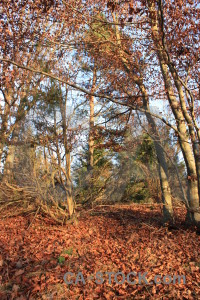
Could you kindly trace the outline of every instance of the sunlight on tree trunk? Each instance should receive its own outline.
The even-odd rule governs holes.
[[[149,8],[151,15],[151,25],[153,38],[154,42],[157,47],[157,53],[166,90],[169,103],[177,123],[177,127],[179,132],[179,137],[178,135],[180,145],[186,165],[187,169],[188,181],[188,198],[191,211],[188,212],[187,217],[191,222],[199,222],[200,216],[199,212],[193,212],[199,209],[199,201],[198,186],[196,168],[195,161],[188,137],[183,110],[184,110],[183,103],[183,97],[179,88],[177,90],[181,104],[179,104],[174,93],[174,90],[170,74],[171,68],[168,68],[169,60],[167,56],[166,49],[164,48],[163,41],[162,37],[160,33],[160,27],[158,23],[158,15],[157,9],[154,2],[148,1]],[[172,77],[173,79],[173,72]]]
[[[143,96],[143,105],[145,110],[146,110],[145,114],[148,122],[152,131],[154,144],[155,146],[158,163],[160,181],[162,193],[163,209],[163,216],[164,222],[173,222],[173,210],[171,192],[168,180],[168,174],[167,165],[164,152],[162,148],[160,138],[157,132],[157,130],[155,122],[152,116],[148,113],[149,109],[149,103],[148,94],[142,81],[142,80],[141,76],[139,79],[136,75],[134,75],[136,83],[141,91],[141,92]],[[117,26],[115,25],[117,39],[120,49],[122,49],[121,44],[120,32],[119,31]],[[126,60],[120,50],[119,49],[121,58],[129,74],[130,70],[130,69]],[[114,22],[118,22],[116,17],[114,13],[112,13]]]
[[[13,176],[14,163],[15,151],[15,147],[13,146],[9,146],[7,155],[4,167],[3,181],[5,181],[12,182]]]
[[[67,176],[66,181],[66,192],[68,208],[70,217],[72,217],[72,216],[74,212],[74,202],[72,192],[72,184],[70,171],[71,169],[70,154],[70,153],[69,150],[66,154],[66,172]]]
[[[88,159],[88,164],[87,168],[89,172],[90,171],[93,169],[94,165],[94,96],[91,95],[89,98],[90,111],[89,126],[89,139],[88,144],[89,148]],[[96,68],[94,64],[93,77],[92,85],[91,92],[92,93],[96,92],[95,91],[97,77],[96,79]]]

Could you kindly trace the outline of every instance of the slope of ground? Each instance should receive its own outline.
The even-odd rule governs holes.
[[[200,238],[193,229],[185,228],[181,225],[185,212],[181,209],[176,209],[176,217],[179,230],[169,229],[161,225],[161,210],[159,206],[130,205],[132,206],[99,207],[89,211],[81,212],[78,225],[68,224],[62,227],[52,223],[48,220],[38,216],[30,226],[30,217],[17,217],[0,220],[0,299],[115,299],[200,299]],[[63,279],[66,272],[72,272],[73,276],[65,277],[68,281],[72,280],[72,284],[67,284]],[[182,279],[179,284],[174,275],[185,275],[186,282]],[[161,284],[155,284],[155,275],[160,276]],[[103,283],[98,276],[97,272],[102,272]],[[149,284],[140,277],[147,272],[145,277]],[[171,284],[163,284],[168,282],[171,276]],[[130,272],[138,273],[131,276]],[[114,272],[112,275],[105,272]]]

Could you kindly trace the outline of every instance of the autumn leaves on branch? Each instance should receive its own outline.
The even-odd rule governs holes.
[[[112,122],[112,130],[117,131],[119,125],[127,129],[132,115],[136,118],[139,111],[147,119],[148,133],[152,138],[156,153],[162,196],[164,221],[173,223],[173,205],[168,166],[168,162],[159,130],[159,124],[169,127],[172,136],[177,139],[184,160],[187,176],[187,198],[184,193],[182,199],[188,210],[187,220],[199,226],[200,218],[199,206],[200,192],[200,142],[199,119],[199,79],[200,49],[198,19],[199,21],[199,9],[194,1],[149,0],[127,1],[39,1],[22,1],[3,1],[0,18],[1,24],[0,34],[1,38],[0,50],[2,103],[1,108],[1,157],[12,139],[13,133],[30,112],[37,106],[39,94],[51,82],[59,82],[61,99],[57,99],[62,126],[58,127],[59,119],[54,122],[56,155],[62,157],[58,162],[60,179],[64,176],[68,207],[72,216],[74,209],[72,194],[71,162],[70,153],[73,148],[66,136],[71,132],[68,120],[64,112],[68,100],[74,109],[87,99],[89,105],[88,142],[89,147],[88,162],[88,172],[92,172],[94,165],[94,137],[96,122],[104,108],[113,110],[109,120],[105,125]],[[159,107],[161,99],[164,103],[162,115],[153,111],[152,106]],[[60,142],[58,137],[61,133],[65,160],[59,153]],[[95,107],[101,106],[99,115],[95,116]],[[70,99],[63,96],[68,89],[71,94]],[[114,147],[114,138],[105,141]],[[44,93],[41,101],[46,101]]]

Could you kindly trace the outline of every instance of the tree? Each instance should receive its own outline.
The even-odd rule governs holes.
[[[152,38],[153,42],[157,47],[156,51],[160,66],[165,86],[167,97],[177,124],[179,142],[181,147],[187,168],[188,178],[189,203],[190,207],[189,211],[190,220],[198,224],[200,221],[198,189],[200,192],[199,177],[200,173],[199,168],[199,130],[194,112],[194,96],[192,91],[188,84],[184,83],[184,79],[181,78],[179,64],[180,57],[178,51],[174,51],[172,47],[168,48],[168,44],[170,41],[168,34],[165,28],[167,24],[171,27],[169,20],[172,6],[168,3],[165,6],[165,10],[164,10],[162,1],[160,0],[156,2],[148,1],[148,7],[150,19],[151,20]],[[182,13],[179,8],[177,14],[177,19],[179,19],[179,27],[185,19],[185,25],[187,29],[189,25],[185,17],[196,18],[192,13],[192,9],[186,9]],[[194,42],[196,26],[194,24],[194,30],[192,33],[192,39]],[[182,41],[186,38],[179,35]],[[178,37],[177,32],[176,33],[175,41]],[[178,98],[174,91],[175,89],[178,96]],[[190,140],[192,144],[192,150],[190,144]]]
[[[65,189],[66,194],[66,198],[69,214],[71,218],[73,214],[75,207],[75,203],[73,197],[73,189],[71,175],[71,155],[72,147],[76,132],[75,128],[73,129],[69,127],[70,118],[67,115],[67,105],[69,90],[63,86],[60,86],[57,82],[51,80],[44,89],[46,89],[42,94],[42,98],[38,99],[39,115],[42,108],[43,112],[42,120],[37,117],[35,121],[36,127],[38,130],[38,134],[41,138],[43,134],[42,140],[46,141],[47,139],[48,143],[43,145],[48,149],[50,143],[51,148],[54,148],[54,152],[56,156],[57,164],[56,162],[58,172],[54,176],[53,180],[57,180],[60,185]],[[48,120],[47,115],[47,111],[50,116],[52,116],[53,121],[52,124]]]
[[[200,219],[199,207],[200,191],[200,166],[199,151],[200,133],[198,125],[198,116],[197,101],[199,97],[198,71],[199,59],[198,11],[194,8],[195,2],[178,0],[176,11],[174,1],[150,0],[146,1],[136,0],[134,8],[131,2],[100,1],[96,3],[92,1],[80,2],[76,5],[71,1],[64,2],[56,1],[38,1],[36,6],[30,0],[24,5],[19,1],[14,7],[10,2],[6,2],[2,12],[2,19],[5,29],[0,34],[7,43],[1,48],[1,64],[7,68],[9,64],[41,76],[47,76],[83,93],[90,97],[91,108],[90,121],[91,134],[94,125],[92,107],[94,97],[108,103],[114,103],[115,109],[120,108],[125,116],[134,110],[144,113],[149,123],[149,133],[153,139],[158,161],[164,208],[164,218],[168,221],[173,221],[172,200],[168,177],[168,167],[156,118],[171,128],[178,139],[187,169],[188,197],[185,202],[188,210],[188,215],[193,223],[199,225]],[[79,75],[83,75],[80,66],[78,56],[81,52],[86,57],[91,57],[102,79],[101,86],[96,89],[93,84],[88,84],[88,79],[83,76],[69,77],[66,73],[66,66],[71,70],[71,60],[76,56],[77,67],[76,71]],[[150,103],[161,98],[169,104],[173,117],[170,122],[166,118],[165,110],[163,116],[152,112]],[[93,148],[93,138],[90,134],[90,163],[92,166]],[[32,52],[40,58],[42,63],[38,66],[31,57]],[[37,20],[39,13],[43,18],[34,26],[30,26]],[[174,25],[173,20],[177,20],[178,27]],[[4,118],[3,128],[8,119]],[[22,20],[26,28],[21,28]],[[123,112],[124,107],[129,109]],[[5,116],[9,115],[5,110]],[[44,49],[49,49],[47,53]],[[7,76],[3,76],[4,81]]]
[[[120,70],[122,72],[127,76],[129,76],[129,80],[135,88],[136,85],[141,96],[134,99],[133,93],[130,94],[128,90],[128,81],[126,88],[123,84],[121,88],[120,86],[123,82],[119,82],[117,88],[122,95],[126,93],[130,99],[127,104],[132,107],[140,105],[142,98],[143,104],[143,108],[148,121],[155,145],[158,161],[159,171],[163,197],[163,204],[164,221],[173,222],[173,213],[171,193],[168,180],[168,174],[167,165],[164,152],[162,148],[160,138],[157,131],[156,124],[150,113],[149,104],[149,99],[147,91],[143,82],[144,73],[145,71],[141,64],[139,58],[143,55],[139,52],[132,59],[132,53],[130,49],[130,43],[126,35],[121,32],[116,24],[114,27],[102,23],[106,21],[105,17],[100,19],[101,21],[91,23],[93,31],[90,34],[91,41],[98,40],[96,47],[96,52],[92,48],[92,55],[96,56],[96,60],[101,61],[102,65],[105,58],[105,54],[109,57],[106,64],[111,68],[111,64],[115,66],[112,79],[110,72],[106,79],[112,82],[117,81],[115,72]],[[119,23],[114,13],[112,15],[114,24]],[[104,50],[98,48],[102,43],[107,43]],[[123,39],[128,42],[121,44]],[[113,54],[115,58],[115,63],[113,60]],[[98,31],[95,31],[96,27]]]

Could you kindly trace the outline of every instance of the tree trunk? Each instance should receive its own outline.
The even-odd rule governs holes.
[[[70,168],[70,151],[66,152],[66,172],[67,176],[66,181],[66,192],[67,198],[68,210],[71,218],[74,213],[74,209],[75,207],[73,197],[72,191],[73,191],[72,183],[71,179]]]
[[[13,180],[13,175],[14,163],[15,147],[16,146],[9,146],[7,155],[4,167],[3,180],[3,181],[7,181],[11,183]]]
[[[89,146],[88,153],[88,161],[87,170],[90,171],[93,169],[94,165],[94,96],[90,95],[89,99],[90,109],[89,129],[89,135],[88,148]],[[95,92],[96,80],[96,68],[94,64],[93,76],[93,80],[92,84],[91,93],[93,93]]]
[[[146,111],[145,115],[150,126],[151,130],[151,136],[153,140],[156,152],[156,154],[158,162],[158,167],[160,182],[162,192],[163,212],[163,219],[164,223],[172,223],[174,222],[173,213],[173,206],[172,201],[171,190],[169,185],[168,174],[168,168],[163,148],[161,144],[160,136],[159,136],[156,124],[153,118],[150,113],[148,113],[149,109],[149,105],[148,96],[144,86],[140,84],[140,89],[142,93],[143,97],[143,105]]]
[[[3,144],[0,143],[0,163],[1,163],[3,152],[4,147]]]
[[[180,145],[186,165],[188,178],[188,197],[190,208],[188,212],[187,219],[189,215],[190,221],[200,226],[200,213],[198,212],[199,208],[199,199],[197,179],[196,166],[195,161],[189,139],[185,122],[183,101],[180,89],[177,90],[179,97],[180,103],[178,102],[174,93],[174,86],[177,88],[178,87],[176,82],[173,87],[169,70],[171,71],[172,78],[174,78],[171,67],[168,70],[169,58],[164,45],[163,36],[160,32],[161,27],[158,21],[160,16],[159,12],[156,9],[155,2],[149,1],[148,2],[151,19],[151,25],[153,40],[155,44],[161,70],[165,85],[168,100],[177,124],[177,126],[179,133],[179,137],[178,135]]]
[[[146,114],[147,120],[152,130],[153,135],[153,139],[156,151],[158,162],[159,174],[162,193],[163,211],[163,216],[164,222],[169,222],[169,223],[173,222],[173,212],[172,199],[171,192],[168,179],[168,169],[167,164],[165,159],[165,155],[162,147],[159,135],[158,136],[156,125],[153,118],[152,117],[147,111]],[[121,49],[122,49],[120,34],[117,26],[115,25],[116,34],[117,42],[119,46],[119,51],[121,59],[124,65],[127,72],[131,74],[135,82],[139,88],[143,96],[143,103],[144,107],[148,112],[149,108],[149,104],[148,95],[146,90],[141,76],[138,77],[137,75],[132,72],[129,66],[128,62],[124,56]],[[118,22],[113,12],[113,18],[114,22]]]
[[[65,153],[65,161],[66,167],[65,165],[66,173],[65,171],[66,181],[66,194],[68,209],[69,214],[70,218],[73,216],[75,207],[75,203],[73,197],[73,187],[71,177],[71,161],[70,150],[68,145],[67,136],[67,125],[66,115],[67,95],[67,89],[66,91],[66,96],[63,103],[61,98],[60,104],[60,108],[62,117],[62,124],[63,134]]]

